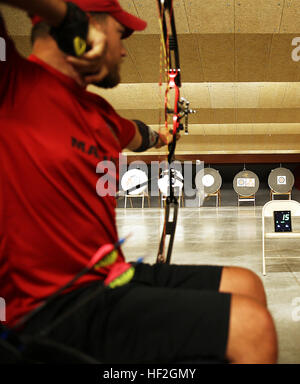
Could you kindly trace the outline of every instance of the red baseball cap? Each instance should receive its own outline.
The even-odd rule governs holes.
[[[75,4],[79,6],[83,11],[88,12],[102,12],[110,14],[110,15],[126,28],[123,38],[130,36],[134,31],[141,31],[145,29],[147,25],[146,21],[143,20],[129,13],[122,9],[118,1],[119,0],[66,0],[66,2],[71,1]],[[39,16],[35,15],[31,17],[33,25],[43,20]]]

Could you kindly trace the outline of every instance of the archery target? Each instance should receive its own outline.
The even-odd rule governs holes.
[[[259,179],[257,175],[253,172],[248,170],[244,170],[235,175],[233,182],[233,187],[236,193],[241,196],[251,196],[255,194],[258,190],[259,188]]]
[[[131,169],[124,174],[121,180],[121,186],[122,188],[125,192],[130,189],[143,183],[148,182],[148,178],[145,172],[141,170],[137,169]],[[147,189],[148,183],[137,189],[128,193],[130,194],[128,195],[135,195],[140,194]]]
[[[209,187],[211,187],[214,183],[214,177],[211,175],[204,175],[202,179],[203,185],[208,188]]]
[[[222,183],[222,179],[220,175],[218,170],[216,170],[213,168],[204,168],[204,169],[200,171],[196,174],[195,181],[196,186],[197,190],[202,190],[200,189],[204,188],[204,193],[207,194],[216,193],[221,187]]]
[[[291,191],[293,187],[294,183],[294,176],[292,172],[288,169],[280,167],[271,171],[268,178],[268,184],[271,190],[272,189],[274,192],[279,193],[287,193]]]
[[[287,180],[286,181],[286,176],[277,176],[277,184],[284,185],[285,185]]]
[[[160,191],[164,196],[168,196],[169,186],[169,174],[168,170],[167,172],[163,172],[164,176],[159,179],[158,182],[158,186]],[[182,190],[183,186],[183,177],[181,173],[179,171],[175,170],[175,177],[173,181],[173,184],[174,188],[179,190],[180,191]]]

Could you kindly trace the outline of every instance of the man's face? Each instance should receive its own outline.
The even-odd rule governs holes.
[[[126,51],[123,45],[122,37],[124,32],[124,27],[117,21],[109,15],[106,20],[105,24],[101,24],[101,29],[105,32],[107,40],[107,44],[106,51],[104,55],[104,64],[107,68],[109,73],[101,81],[93,83],[95,85],[104,88],[112,88],[120,83],[120,66],[124,57],[126,56]]]

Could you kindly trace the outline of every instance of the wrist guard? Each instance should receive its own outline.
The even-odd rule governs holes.
[[[67,12],[61,24],[57,27],[52,27],[50,30],[50,35],[54,38],[58,45],[61,50],[67,54],[74,56],[79,56],[83,55],[87,48],[87,43],[86,43],[88,31],[89,19],[88,15],[72,2],[67,2]]]
[[[138,120],[133,120],[136,124],[141,135],[142,139],[142,143],[140,147],[134,150],[134,152],[141,152],[145,151],[150,148],[155,146],[157,143],[159,138],[159,134],[151,129],[151,128],[142,122]]]

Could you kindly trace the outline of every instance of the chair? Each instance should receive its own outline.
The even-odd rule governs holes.
[[[221,194],[220,190],[219,190],[214,193],[206,193],[204,199],[211,197],[215,197],[216,199],[216,207],[220,207],[221,205]],[[198,204],[199,208],[201,204],[200,198],[200,195],[199,194]]]
[[[181,207],[181,206],[184,207],[184,196],[182,188],[176,187],[174,189],[175,195],[178,199],[178,206]],[[161,203],[161,208],[164,208],[166,203],[167,195],[166,195],[160,191],[159,191]],[[169,192],[169,189],[168,190]]]
[[[245,201],[249,202],[253,202],[255,207],[255,194],[253,195],[247,196],[239,195],[238,193],[238,206],[240,206],[240,202],[244,202]]]
[[[147,190],[145,190],[138,194],[132,194],[134,193],[129,194],[126,194],[125,192],[125,197],[124,208],[127,208],[127,199],[129,199],[131,207],[133,209],[132,198],[142,198],[142,208],[144,208],[144,200],[146,196],[148,200],[148,206],[150,209],[150,199],[149,194]]]
[[[292,238],[290,239],[300,238],[300,232],[296,231],[293,231],[294,223],[292,227],[292,232],[275,232],[273,225],[273,229],[270,233],[265,231],[265,218],[273,218],[273,211],[291,211],[291,218],[300,217],[300,203],[296,201],[292,200],[271,200],[264,205],[262,211],[262,271],[263,275],[266,275],[266,258],[279,258],[277,257],[265,257],[265,239],[287,239]],[[300,257],[293,257],[295,258],[300,258]]]
[[[63,344],[47,338],[35,338],[34,336],[24,335],[10,331],[0,323],[0,365],[5,364],[39,364],[43,363],[54,364],[100,364],[100,362],[92,357],[72,347],[67,346]],[[3,335],[8,335],[8,337],[3,337]]]
[[[270,189],[270,200],[275,200],[274,197],[274,196],[279,195],[283,195],[288,196],[288,199],[291,200],[292,195],[291,197],[292,192],[291,190],[288,192],[275,192],[274,190]]]
[[[0,365],[3,364],[14,364],[21,363],[22,361],[22,356],[21,351],[17,348],[18,340],[16,337],[12,340],[7,341],[5,336],[7,332],[7,328],[4,327],[0,321]]]

